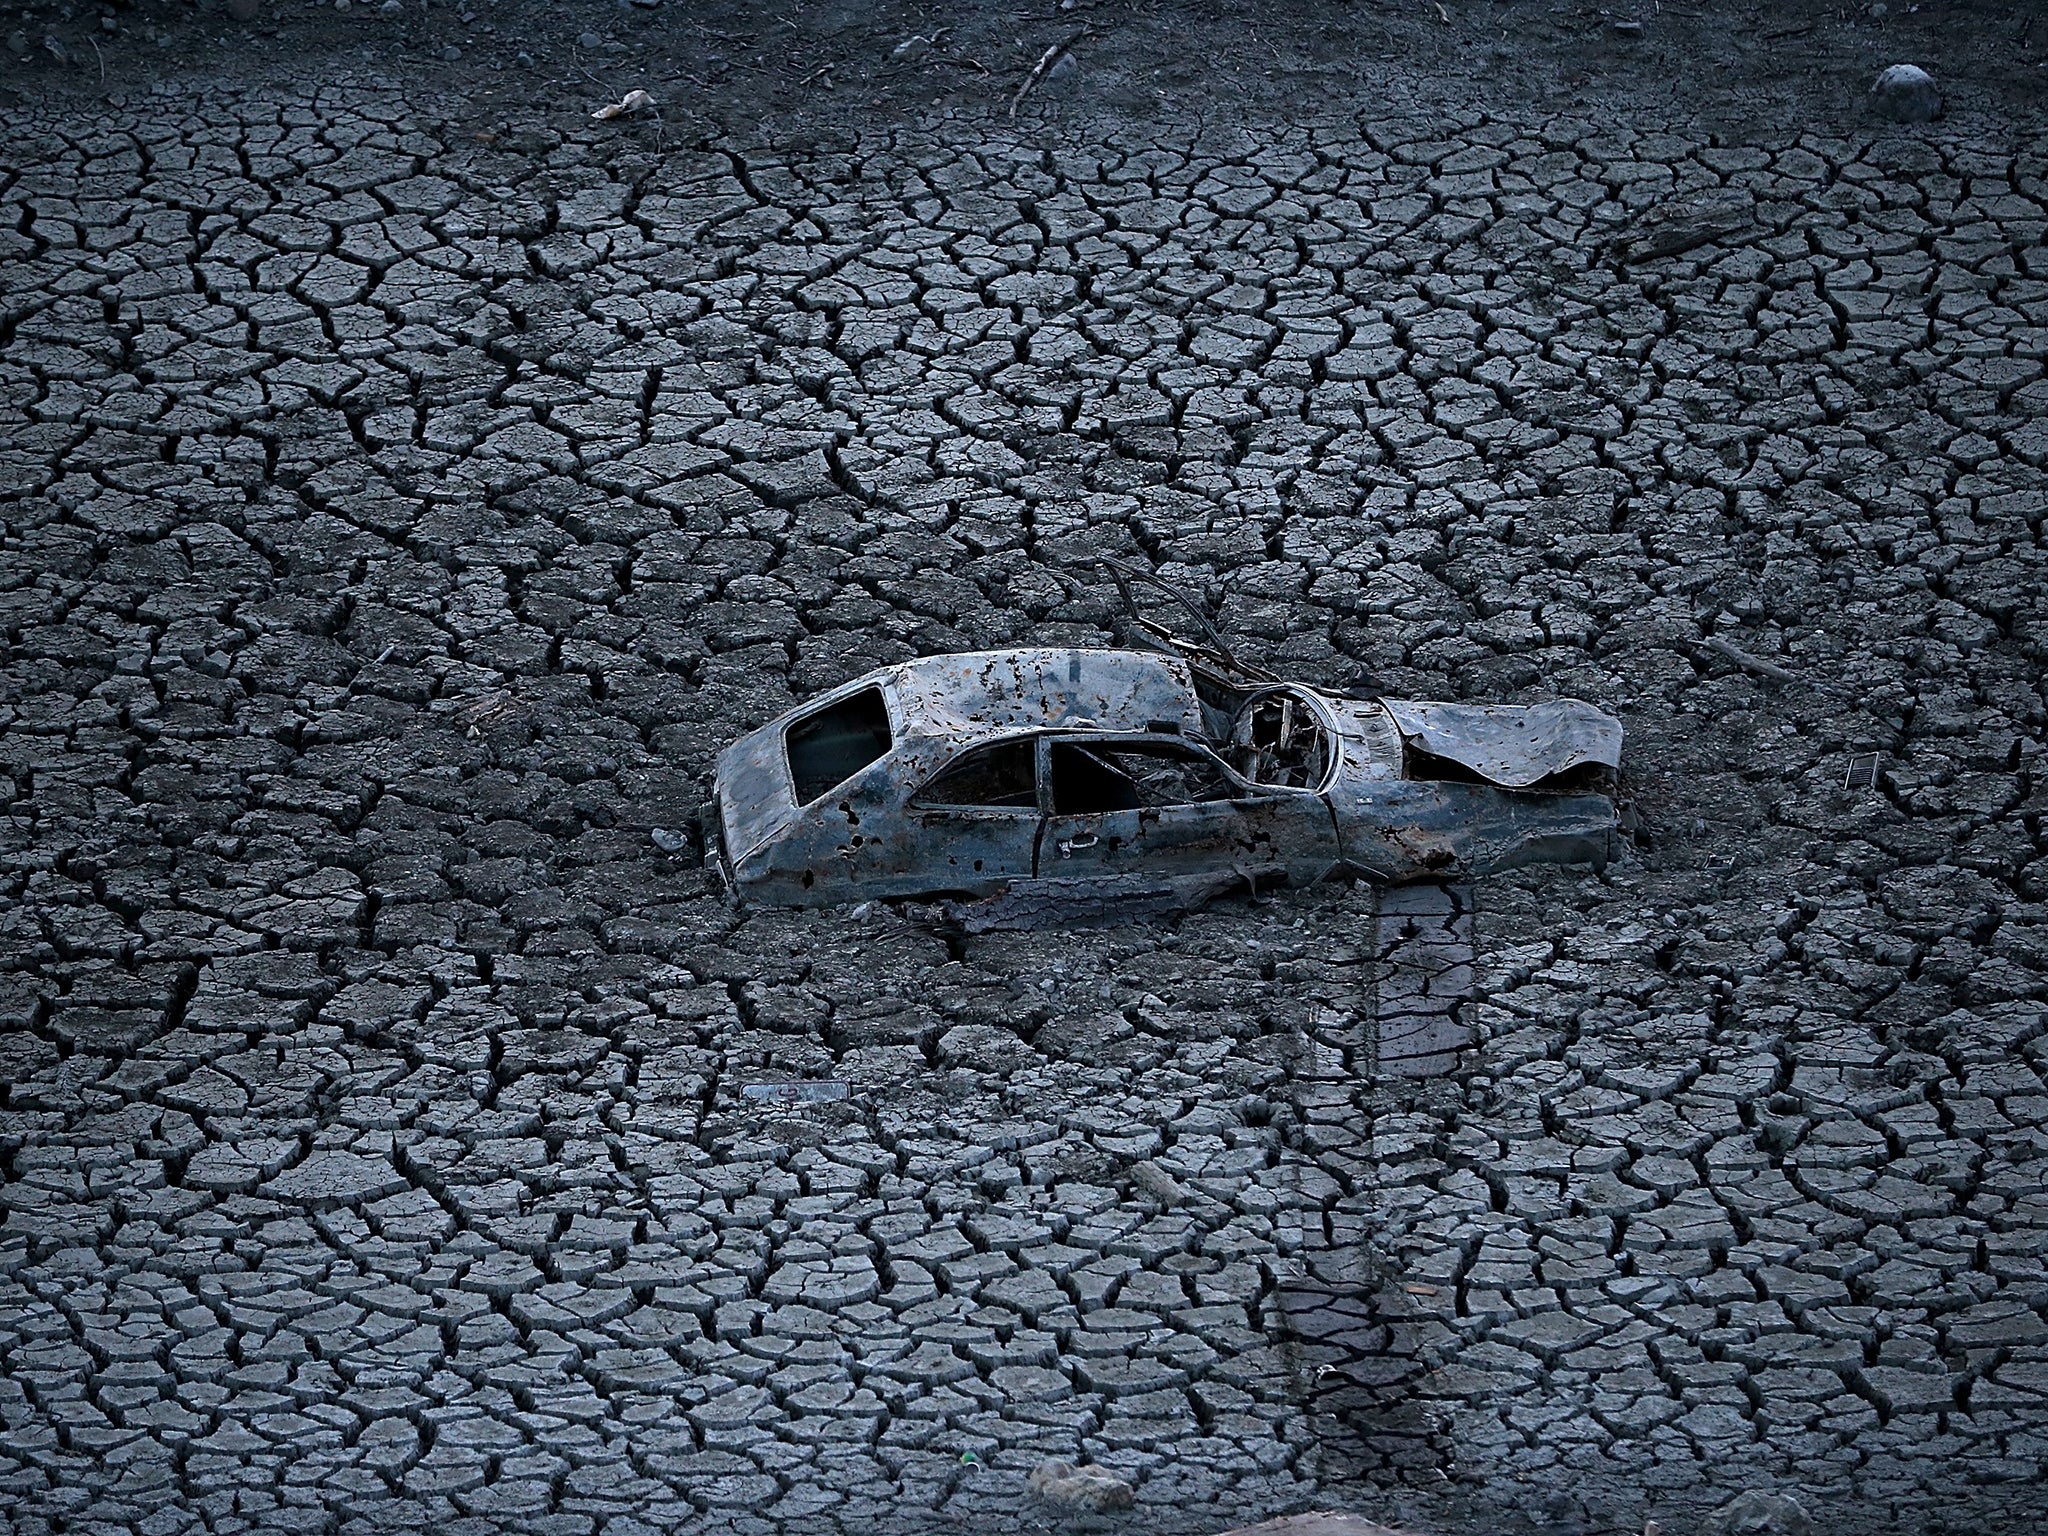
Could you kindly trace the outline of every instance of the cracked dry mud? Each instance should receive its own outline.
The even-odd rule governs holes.
[[[1037,1529],[1025,1475],[1049,1457],[1106,1467],[1137,1487],[1127,1529],[1205,1531],[1319,1503],[1457,1529],[1679,1529],[1746,1486],[1794,1491],[1824,1529],[1993,1530],[2039,1513],[2048,1435],[2048,907],[2042,847],[2048,188],[2038,122],[1723,137],[1630,114],[1374,110],[1287,123],[857,128],[798,147],[523,119],[485,145],[395,89],[347,80],[12,115],[0,186],[6,440],[4,1033],[0,1033],[0,1530],[552,1532]],[[1150,560],[1276,671],[1428,698],[1588,697],[1624,714],[1633,841],[1604,873],[1547,869],[1389,900],[1335,887],[1125,929],[945,939],[901,913],[734,913],[691,851],[668,853],[724,740],[815,690],[914,652],[1110,639],[1116,596],[1075,558]],[[849,1084],[846,1101],[794,1109],[745,1097],[747,1085],[810,1076]]]

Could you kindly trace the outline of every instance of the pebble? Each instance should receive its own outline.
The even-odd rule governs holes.
[[[1133,1508],[1136,1492],[1131,1484],[1102,1469],[1091,1466],[1077,1466],[1064,1460],[1047,1460],[1034,1469],[1027,1480],[1028,1491],[1047,1502],[1062,1507],[1099,1513]]]
[[[587,51],[598,50],[604,46],[604,39],[602,35],[593,30],[586,30],[578,36],[577,43],[578,47]]]
[[[1701,1526],[1702,1536],[1810,1536],[1811,1522],[1802,1505],[1792,1495],[1751,1489],[1744,1492],[1708,1516]]]
[[[1940,117],[1943,107],[1943,99],[1937,83],[1928,72],[1917,66],[1903,63],[1889,66],[1876,77],[1870,92],[1872,107],[1881,116],[1900,123],[1925,123]]]

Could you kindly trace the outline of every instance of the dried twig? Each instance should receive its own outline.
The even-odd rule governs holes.
[[[1087,36],[1087,28],[1082,28],[1049,47],[1042,54],[1013,98],[1008,111],[1009,120],[1014,121],[1020,104],[1027,94],[1039,85],[1059,60],[1070,52],[1073,46]]]
[[[1702,641],[1702,647],[1732,662],[1744,670],[1785,682],[1805,683],[1809,680],[1775,663],[1747,651],[1720,637],[1710,636]]]

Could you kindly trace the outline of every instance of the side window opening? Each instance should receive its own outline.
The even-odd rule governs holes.
[[[1051,749],[1052,790],[1055,814],[1072,815],[1168,807],[1235,798],[1240,792],[1212,759],[1193,749],[1157,745],[1094,748],[1062,743]]]
[[[867,688],[793,723],[786,732],[786,750],[797,804],[808,805],[888,753],[893,740],[886,706],[879,688]]]
[[[922,807],[940,806],[1036,809],[1037,801],[1035,778],[1035,742],[1026,739],[999,743],[971,751],[947,767],[914,797],[913,804]]]

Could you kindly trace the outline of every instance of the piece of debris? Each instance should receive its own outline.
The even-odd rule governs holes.
[[[1941,93],[1933,77],[1922,68],[1909,64],[1895,64],[1878,73],[1870,92],[1871,105],[1880,116],[1900,123],[1923,123],[1940,117],[1943,105]]]
[[[1346,873],[1382,882],[1477,873],[1532,862],[1605,862],[1616,817],[1611,784],[1623,741],[1620,723],[1591,705],[1561,698],[1519,707],[1350,698],[1280,679],[1158,630],[1159,650],[1020,649],[914,659],[864,675],[746,735],[719,756],[712,861],[735,895],[788,906],[843,905],[870,899],[999,899],[986,909],[950,906],[947,916],[967,930],[1130,920],[1136,906],[1183,911],[1228,891],[1305,885]]]
[[[1843,788],[1846,790],[1876,787],[1881,756],[1875,752],[1853,754],[1848,761]]]
[[[1073,46],[1087,36],[1087,29],[1083,28],[1070,34],[1064,39],[1048,47],[1035,64],[1013,98],[1007,116],[1014,122],[1019,106],[1025,97],[1045,79],[1055,66],[1068,55]]]
[[[592,113],[593,120],[609,120],[654,107],[654,99],[646,90],[637,88],[629,92],[618,101],[607,105]]]
[[[1435,11],[1440,23],[1447,26],[1451,24],[1451,19],[1450,15],[1440,0],[1433,0]]]
[[[913,34],[906,37],[893,48],[890,55],[892,59],[908,62],[915,61],[940,43],[949,29],[941,28],[930,34]]]
[[[1809,1536],[1811,1521],[1801,1505],[1790,1495],[1752,1489],[1744,1492],[1708,1516],[1700,1527],[1703,1536]]]
[[[1135,1491],[1131,1484],[1102,1469],[1091,1466],[1078,1467],[1066,1461],[1048,1460],[1035,1468],[1026,1481],[1030,1493],[1049,1503],[1064,1507],[1099,1512],[1131,1509],[1135,1501]]]
[[[1732,662],[1744,670],[1784,682],[1805,682],[1800,675],[1764,658],[1755,655],[1718,636],[1709,636],[1702,643],[1703,648]]]
[[[1669,200],[1650,209],[1603,246],[1624,262],[1643,262],[1677,255],[1752,228],[1757,220],[1754,194],[1739,188],[1724,188]]]
[[[1640,20],[1615,20],[1612,25],[1613,31],[1619,35],[1631,38],[1640,38],[1644,33],[1644,25]]]
[[[663,827],[656,827],[651,830],[651,839],[659,850],[668,853],[679,853],[688,849],[690,840],[686,833]]]
[[[743,1097],[753,1102],[792,1106],[842,1101],[849,1097],[849,1087],[844,1081],[800,1081],[796,1082],[745,1084],[742,1089]]]

